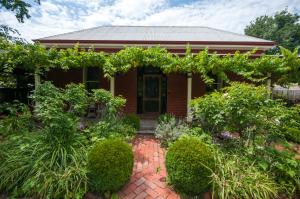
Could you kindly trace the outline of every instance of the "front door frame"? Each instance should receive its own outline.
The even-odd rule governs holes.
[[[161,87],[162,75],[160,74],[143,74],[143,100],[142,98],[143,104],[143,113],[161,113],[161,92],[162,88]],[[158,87],[159,91],[157,92],[159,92],[158,97],[154,98],[148,98],[144,96],[146,96],[145,92],[146,92],[145,86],[146,81],[144,80],[148,77],[157,77],[159,81]],[[147,101],[148,100],[153,100],[158,101],[158,111],[156,112],[147,112],[145,109],[145,101]]]
[[[144,104],[143,100],[144,94],[144,76],[150,75],[153,76],[153,75],[160,76],[160,91],[159,112],[157,112],[157,114],[162,114],[166,112],[167,110],[167,75],[163,74],[161,70],[157,68],[148,66],[149,67],[143,67],[137,68],[137,91],[136,95],[137,99],[137,114],[148,114],[152,115],[151,112],[145,113],[144,110]],[[156,114],[156,112],[153,112],[153,114]]]

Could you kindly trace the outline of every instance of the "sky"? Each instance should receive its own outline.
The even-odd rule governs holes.
[[[105,25],[141,25],[146,26],[151,25],[155,26],[159,25],[176,26],[206,26],[238,33],[244,33],[244,28],[257,17],[264,15],[273,15],[277,12],[287,8],[291,12],[300,14],[300,0],[41,0],[41,5],[34,4],[30,10],[31,18],[26,20],[25,23],[18,23],[13,13],[0,8],[0,24],[6,24],[18,30],[23,38],[29,40],[73,31],[88,28]]]

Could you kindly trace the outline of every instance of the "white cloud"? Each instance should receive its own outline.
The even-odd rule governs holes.
[[[169,0],[68,0],[61,1],[57,0],[44,0],[41,5],[31,9],[32,17],[23,24],[18,23],[13,14],[3,11],[0,14],[0,22],[8,24],[18,29],[26,39],[33,39],[51,35],[58,34],[91,27],[103,25],[189,25],[208,26],[239,33],[243,33],[244,27],[257,17],[263,15],[271,15],[278,11],[287,8],[293,12],[300,12],[300,4],[299,0],[269,0],[201,0],[186,4],[182,4],[179,6],[170,6]]]
[[[46,13],[59,13],[60,11],[60,7],[56,5],[51,2],[42,2],[42,11]]]
[[[141,19],[142,18],[148,15],[158,11],[159,8],[164,6],[167,2],[164,0],[117,0],[115,4],[111,7],[115,15],[119,15],[120,17]]]

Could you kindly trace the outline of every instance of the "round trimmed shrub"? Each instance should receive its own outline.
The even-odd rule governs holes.
[[[171,183],[179,192],[184,193],[188,195],[196,195],[204,193],[210,186],[211,176],[214,165],[214,161],[213,154],[206,144],[199,139],[195,137],[189,137],[185,136],[176,141],[169,149],[166,156],[166,166],[168,174],[168,178]]]
[[[127,183],[131,175],[133,167],[134,156],[130,145],[119,139],[115,138],[111,138],[99,142],[94,145],[90,151],[88,155],[88,174],[90,185],[91,190],[97,192],[101,194],[118,191],[123,185]]]

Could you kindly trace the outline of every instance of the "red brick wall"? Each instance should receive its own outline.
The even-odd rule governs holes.
[[[193,74],[192,79],[192,99],[200,97],[204,95],[205,93],[205,84],[202,80],[200,76],[201,75],[195,74]]]
[[[186,75],[180,74],[176,74],[172,73],[167,76],[167,84],[168,89],[167,98],[167,112],[173,114],[178,117],[184,117],[186,116],[187,108],[187,80]]]
[[[126,97],[126,105],[124,109],[124,112],[127,113],[136,113],[137,109],[137,72],[136,70],[132,70],[124,74],[120,74],[115,77],[115,94],[118,95],[122,95],[125,99]]]
[[[62,88],[66,87],[64,86],[70,83],[83,83],[83,69],[78,69],[80,68],[76,69],[72,69],[65,71],[61,69],[54,69],[49,71],[46,75],[46,76],[45,80],[50,81],[56,86]],[[110,89],[110,83],[108,79],[106,78],[101,74],[99,80],[100,84],[100,88],[102,88],[108,90]]]
[[[46,76],[45,80],[50,81],[56,86],[61,88],[65,87],[66,84],[73,83],[82,83],[83,76],[82,71],[82,69],[78,69],[71,69],[66,71],[61,69],[53,69],[49,71],[46,75]]]
[[[173,73],[168,75],[167,76],[167,112],[173,114],[178,117],[186,117],[187,108],[187,80],[186,75],[182,74],[177,74]],[[120,74],[116,76],[115,81],[115,91],[116,95],[122,95],[127,101],[124,110],[125,113],[136,113],[137,109],[137,70],[132,70],[124,74]],[[82,69],[72,69],[65,71],[59,69],[55,69],[47,73],[46,80],[53,82],[55,86],[62,87],[71,82],[76,83],[82,83]],[[205,95],[205,85],[201,78],[198,74],[193,74],[192,85],[192,98],[196,98]],[[103,88],[109,90],[110,85],[109,80],[105,78],[101,75],[100,80],[100,88]],[[233,81],[246,81],[242,77],[232,73],[228,73],[228,77]]]
[[[241,76],[234,73],[227,73],[227,75],[231,82],[232,81],[243,82],[247,82],[247,80],[244,80],[246,79]]]
[[[107,77],[106,79],[103,75],[101,75],[99,80],[100,82],[100,88],[107,89],[105,90],[110,90],[110,81]]]

